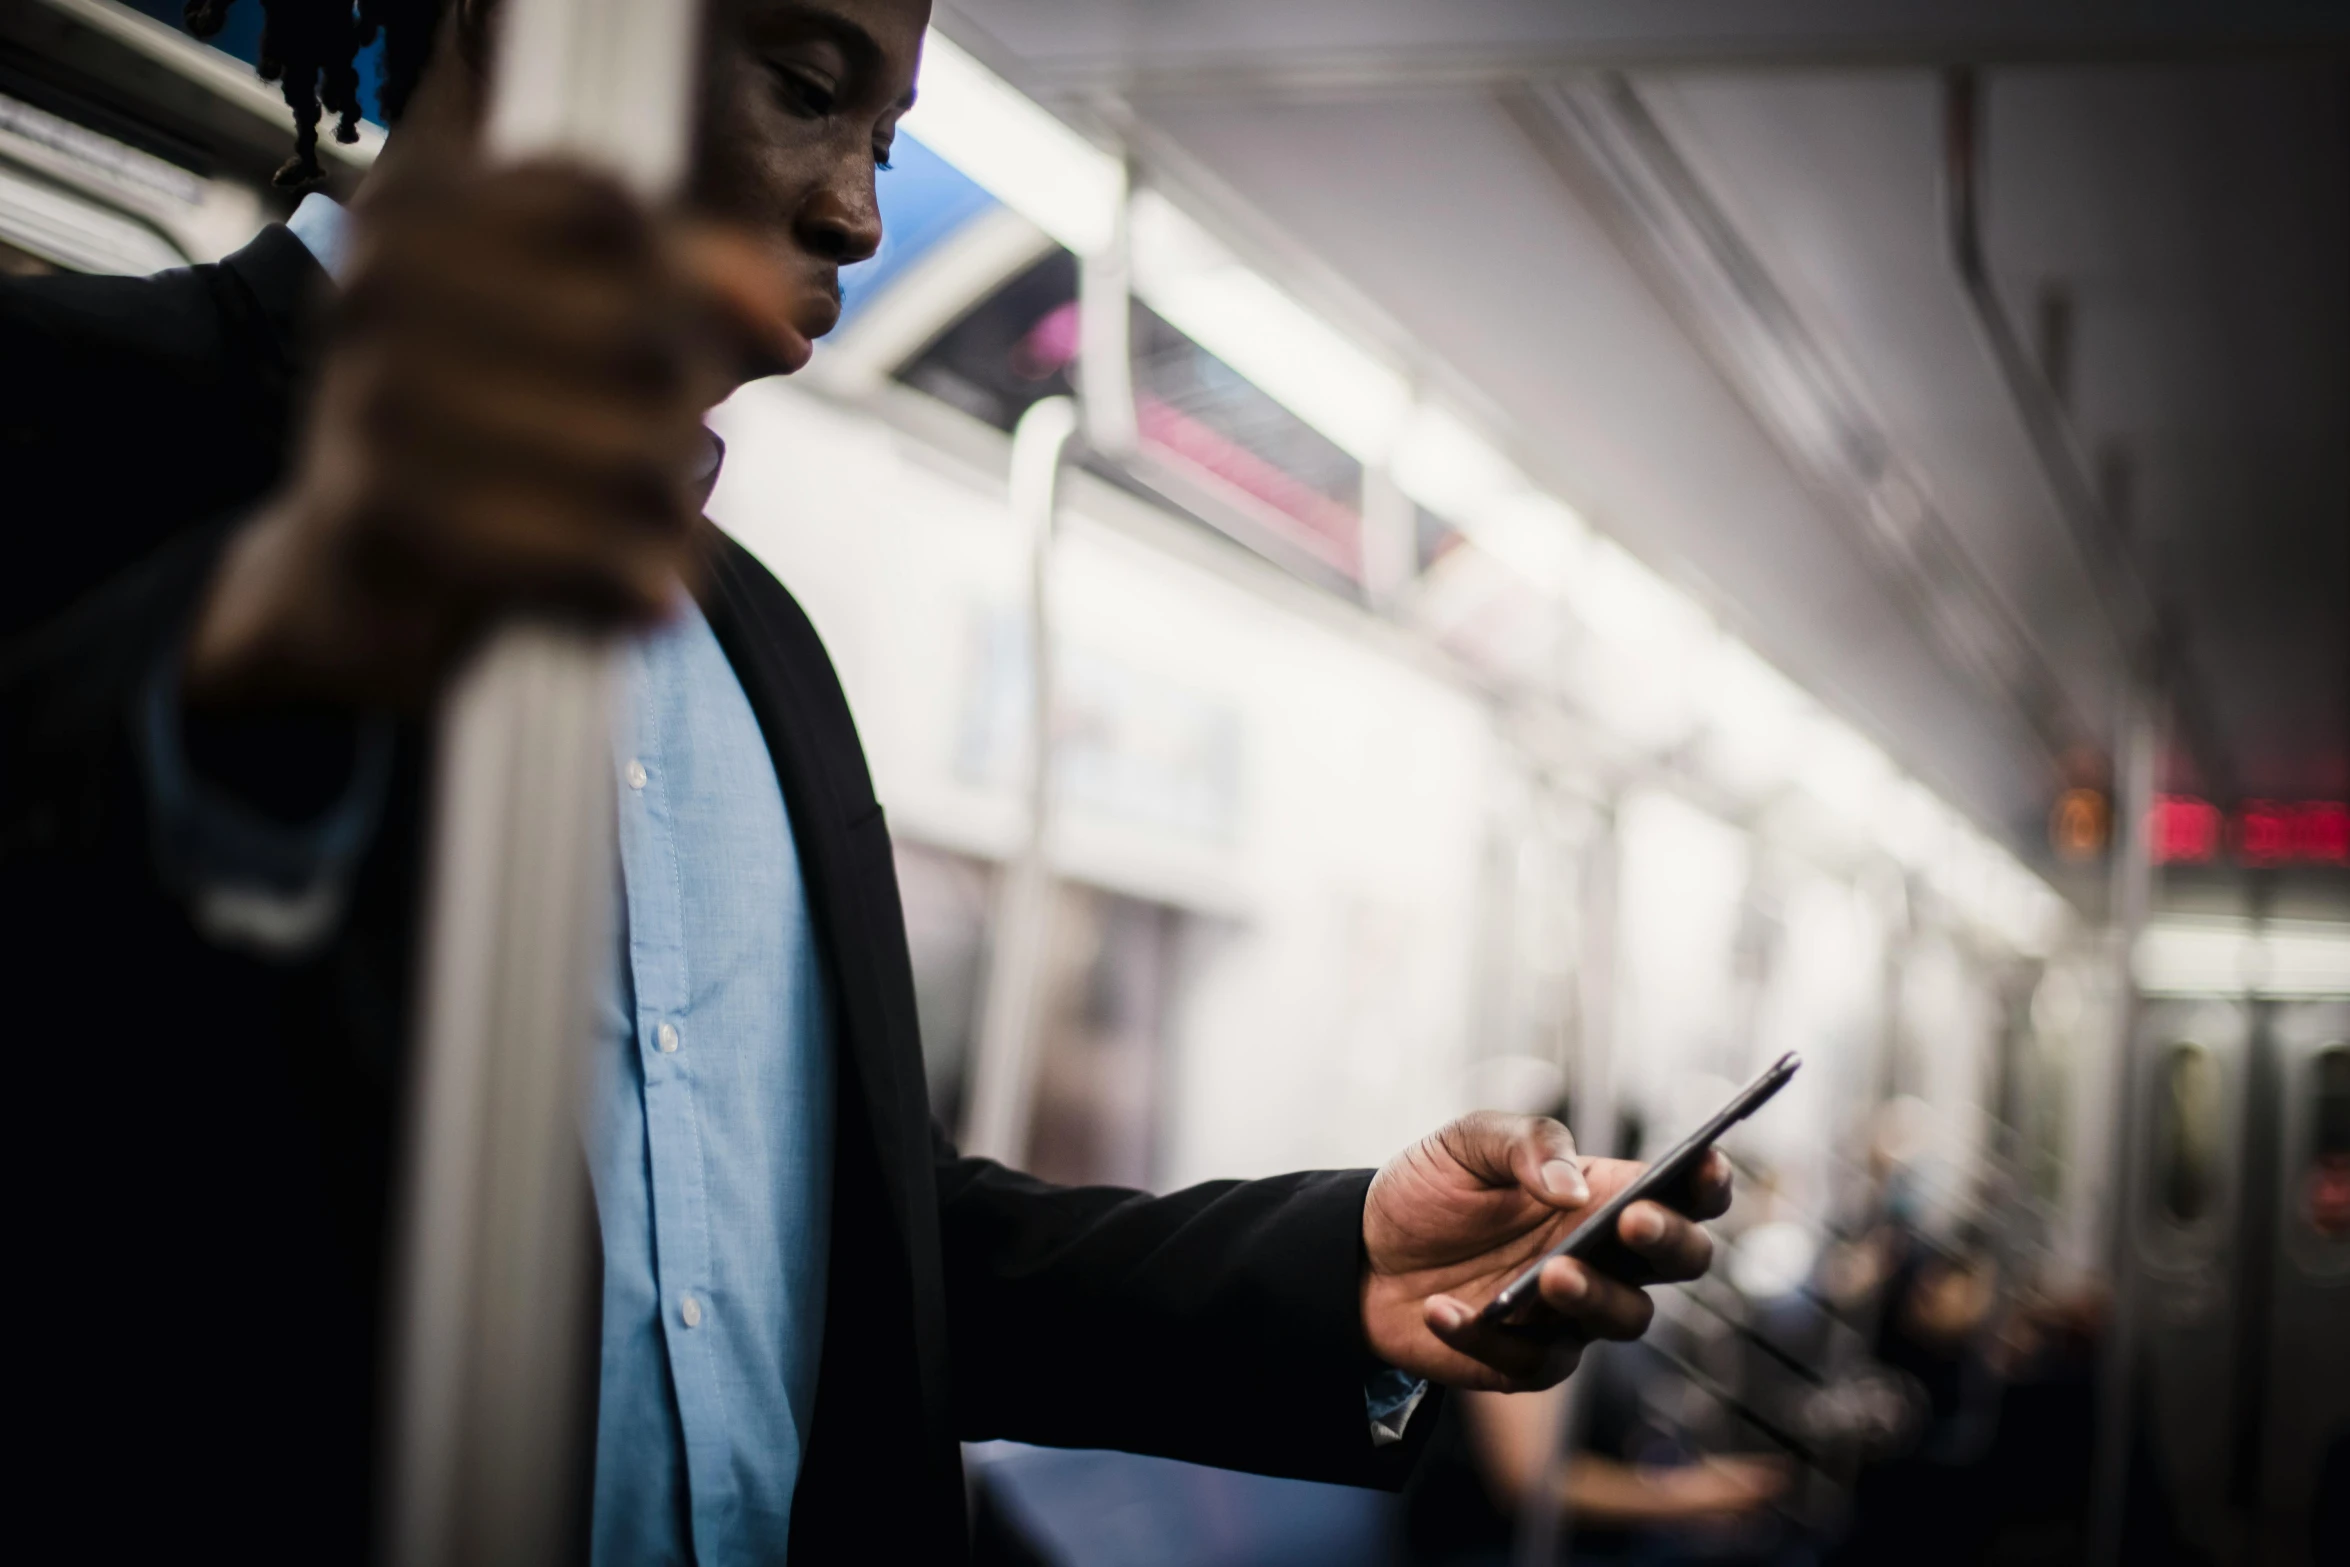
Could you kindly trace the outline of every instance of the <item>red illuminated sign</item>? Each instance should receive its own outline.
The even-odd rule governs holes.
[[[2333,801],[2247,800],[2230,819],[2210,802],[2189,795],[2158,796],[2149,818],[2147,835],[2153,860],[2159,864],[2207,864],[2217,862],[2224,848],[2238,864],[2255,867],[2297,864],[2350,865],[2350,805]]]
[[[2149,825],[2148,840],[2155,863],[2207,863],[2214,859],[2220,844],[2221,813],[2208,802],[2189,796],[2161,796],[2156,799]]]

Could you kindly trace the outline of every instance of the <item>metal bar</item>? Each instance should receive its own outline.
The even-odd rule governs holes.
[[[1571,1091],[1578,1151],[1585,1156],[1610,1157],[1622,1152],[1616,1145],[1618,1079],[1614,1052],[1621,848],[1616,808],[1611,804],[1586,844],[1580,884],[1580,960],[1577,967],[1579,1028]],[[1579,1380],[1571,1377],[1535,1486],[1522,1498],[1514,1530],[1512,1558],[1517,1567],[1548,1567],[1565,1558],[1571,1544],[1573,1520],[1565,1497],[1575,1446],[1588,1421],[1588,1403]]]
[[[1956,69],[1945,78],[1944,187],[1946,232],[1954,265],[1971,311],[2033,450],[2070,542],[2092,587],[2126,679],[2158,681],[2178,712],[2181,736],[2196,759],[2205,789],[2226,799],[2236,792],[2215,723],[2189,668],[2176,609],[2159,601],[2097,485],[2059,398],[2010,315],[1989,272],[1982,236],[1983,128],[1980,81],[1973,69]]]
[[[613,653],[603,638],[527,622],[503,629],[451,689],[442,707],[434,832],[422,938],[424,982],[401,1211],[403,1248],[387,1458],[386,1558],[395,1567],[547,1567],[577,1552],[583,1513],[582,1417],[589,1406],[589,1193],[578,1133],[595,978],[611,957],[610,903],[616,864],[610,719]],[[559,155],[608,171],[647,200],[665,196],[685,174],[702,31],[702,0],[509,0],[485,137],[495,158]]]
[[[1824,1373],[1808,1364],[1753,1326],[1707,1298],[1695,1284],[1676,1287],[1675,1293],[1719,1321],[1735,1335],[1749,1343],[1784,1368],[1815,1386],[1826,1386],[1827,1379]]]
[[[1050,926],[1052,883],[1050,856],[1055,797],[1053,769],[1057,709],[1051,581],[1060,468],[1065,450],[1079,424],[1077,404],[1067,396],[1042,399],[1024,412],[1013,433],[1009,481],[1009,507],[1030,529],[1029,647],[1031,688],[1028,831],[1021,852],[1006,868],[997,893],[966,1143],[972,1152],[1009,1162],[1019,1160],[1026,1146],[1044,954]]]
[[[1812,1446],[1754,1409],[1734,1392],[1691,1361],[1665,1348],[1652,1337],[1645,1337],[1635,1342],[1671,1366],[1693,1385],[1718,1401],[1731,1413],[1807,1465],[1819,1467],[1819,1458]]]
[[[1627,78],[1602,73],[1503,96],[1502,106],[1578,201],[1595,215],[1820,505],[1821,516],[1844,535],[1861,561],[1916,623],[1927,647],[1951,671],[2000,705],[2036,747],[2052,779],[2094,738],[2045,652],[1933,503],[1930,490],[1832,343],[1814,330]]]
[[[2140,1155],[2133,1129],[2140,1100],[2135,1062],[2139,1016],[2132,962],[2150,902],[2153,872],[2147,834],[2158,738],[2152,694],[2134,686],[2126,699],[2120,760],[2112,893],[2116,1010],[2111,1089],[2115,1129],[2108,1202],[2108,1265],[2114,1285],[2114,1315],[2101,1359],[2087,1561],[2100,1567],[2118,1563],[2134,1421],[2139,1330],[2136,1291],[2128,1286],[2132,1269],[2134,1176]]]

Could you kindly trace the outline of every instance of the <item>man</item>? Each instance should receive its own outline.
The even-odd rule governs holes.
[[[1589,1338],[1637,1335],[1651,1308],[1631,1285],[1554,1262],[1528,1322],[1489,1328],[1473,1310],[1631,1167],[1578,1159],[1555,1121],[1478,1115],[1447,1126],[1384,1167],[1142,1194],[1053,1188],[951,1150],[929,1122],[889,843],[844,701],[815,635],[781,586],[698,515],[716,461],[699,416],[743,378],[799,368],[838,314],[838,271],[879,244],[873,178],[914,90],[925,0],[742,0],[717,51],[707,142],[682,212],[654,215],[579,172],[476,166],[489,0],[458,0],[428,51],[434,5],[387,5],[400,125],[350,216],[318,199],[222,264],[140,280],[50,279],[0,294],[0,473],[12,542],[44,563],[5,584],[0,851],[24,930],[11,951],[22,1032],[14,1164],[22,1357],[11,1406],[35,1450],[19,1482],[107,1554],[148,1559],[216,1540],[244,1561],[352,1559],[366,1552],[386,1199],[415,915],[424,713],[487,625],[526,606],[630,633],[629,705],[618,752],[623,933],[602,1012],[588,1142],[603,1268],[591,1548],[600,1562],[957,1561],[965,1550],[958,1439],[1110,1446],[1317,1479],[1393,1485],[1423,1438],[1426,1383],[1506,1389],[1554,1384]],[[276,0],[271,38],[300,119],[348,104],[349,9]],[[1688,1219],[1644,1204],[1623,1233],[1661,1279],[1702,1272],[1710,1243]],[[1718,1159],[1691,1198],[1701,1216],[1728,1202]]]

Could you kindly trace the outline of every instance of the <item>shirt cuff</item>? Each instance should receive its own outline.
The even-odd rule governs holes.
[[[157,864],[164,880],[185,895],[197,929],[213,940],[278,956],[294,956],[318,946],[340,920],[355,867],[373,836],[388,787],[394,728],[387,717],[354,718],[349,779],[338,798],[307,820],[285,821],[264,812],[194,770],[182,725],[178,659],[166,656],[143,687],[134,729],[138,763],[145,786]]]
[[[1428,1391],[1429,1382],[1393,1368],[1383,1368],[1366,1380],[1364,1392],[1372,1444],[1376,1448],[1402,1442],[1406,1426]]]

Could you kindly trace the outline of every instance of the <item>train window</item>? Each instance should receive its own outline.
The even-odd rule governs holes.
[[[2175,1225],[2192,1226],[2208,1217],[2218,1192],[2221,1119],[2220,1071],[2210,1051],[2199,1044],[2181,1043],[2172,1045],[2162,1060],[2157,1082],[2154,1196],[2163,1216]]]
[[[1078,261],[1066,250],[1055,250],[991,294],[897,373],[897,379],[1007,433],[1031,404],[1050,396],[1071,394],[1078,341]]]
[[[2350,1045],[2336,1044],[2317,1053],[2311,1061],[2312,1142],[2304,1196],[2306,1216],[2311,1226],[2328,1239],[2339,1240],[2350,1236]]]
[[[1211,521],[1232,520],[1244,542],[1271,545],[1277,557],[1299,557],[1352,583],[1361,581],[1361,463],[1139,301],[1133,306],[1133,382],[1138,441],[1148,468],[1172,469],[1187,489],[1201,491]]]

